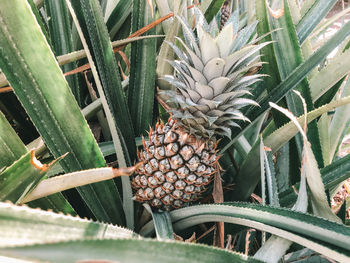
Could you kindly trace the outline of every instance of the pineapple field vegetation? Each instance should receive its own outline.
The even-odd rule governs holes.
[[[344,1],[330,0],[201,0],[63,0],[13,0],[0,2],[0,262],[251,262],[350,262],[349,195],[350,156],[346,155],[350,118],[350,23],[348,19],[350,8]]]

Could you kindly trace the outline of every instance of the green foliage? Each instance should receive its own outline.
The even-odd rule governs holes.
[[[0,251],[3,256],[53,262],[75,262],[81,260],[103,260],[135,262],[180,262],[184,261],[199,262],[276,262],[283,257],[286,262],[326,262],[324,256],[340,262],[350,262],[350,229],[339,221],[346,222],[343,211],[336,216],[329,206],[326,194],[334,195],[340,183],[350,177],[350,156],[339,158],[339,146],[348,131],[350,94],[349,90],[350,54],[349,47],[350,21],[325,40],[321,33],[340,16],[324,21],[325,17],[336,2],[327,0],[305,1],[299,7],[294,0],[264,1],[228,1],[234,33],[245,32],[237,36],[236,43],[255,41],[250,36],[256,35],[262,48],[254,59],[250,73],[264,74],[263,81],[254,83],[250,90],[259,106],[241,108],[251,122],[238,121],[242,129],[233,126],[230,139],[222,139],[218,147],[221,154],[223,194],[214,189],[215,195],[224,195],[224,204],[193,205],[167,212],[133,204],[129,177],[124,177],[85,185],[29,202],[31,208],[19,206],[38,184],[49,177],[64,174],[73,181],[72,172],[104,167],[109,163],[120,168],[136,164],[137,147],[142,147],[141,138],[163,113],[163,106],[170,101],[158,98],[158,89],[171,89],[180,83],[165,83],[161,76],[174,74],[169,61],[177,59],[191,63],[195,56],[185,52],[178,43],[184,40],[195,46],[197,42],[191,29],[199,23],[213,30],[220,19],[223,0],[201,0],[197,11],[185,7],[198,1],[170,1],[80,0],[52,1],[13,0],[0,2]],[[124,38],[171,12],[176,14],[164,22],[146,30],[146,38],[132,38],[112,43],[111,40]],[[45,145],[35,149],[34,142],[25,147],[30,121],[34,125]],[[271,110],[271,102],[278,104],[296,117]],[[248,201],[251,196],[262,197],[263,204],[239,203],[233,201]],[[178,236],[188,240],[195,232],[196,244],[174,241]],[[50,172],[48,164],[68,153]],[[223,240],[227,250],[213,248]],[[65,77],[63,72],[76,70],[80,73]],[[300,91],[305,103],[293,93],[293,89]],[[210,194],[200,201],[213,203]],[[180,30],[181,24],[188,24],[187,33]],[[7,84],[11,86],[13,93],[5,94]],[[192,74],[184,67],[178,72]],[[84,73],[78,67],[87,63]],[[58,213],[77,215],[79,219]],[[244,251],[246,255],[239,254],[231,250]],[[31,150],[36,150],[37,160]],[[84,50],[73,49],[83,46]]]

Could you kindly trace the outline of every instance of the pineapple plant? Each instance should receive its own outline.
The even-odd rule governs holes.
[[[198,4],[208,21],[220,21],[221,34],[212,22],[208,24],[198,11],[193,22],[193,9],[189,6],[186,19],[175,19],[169,28],[158,23],[179,12],[180,1],[157,1],[125,0],[33,1],[14,0],[0,2],[0,68],[0,262],[9,262],[19,258],[36,262],[85,262],[89,261],[136,262],[177,262],[181,261],[202,262],[294,262],[299,261],[350,262],[350,231],[344,214],[346,203],[337,215],[345,221],[343,225],[330,209],[325,191],[331,194],[341,181],[349,178],[350,156],[338,158],[337,149],[343,135],[348,133],[349,108],[340,108],[350,101],[348,74],[350,53],[348,49],[349,23],[328,40],[315,44],[312,30],[324,17],[335,1],[319,1],[310,7],[310,1],[303,5],[302,19],[297,17],[300,10],[295,1],[284,1],[284,12],[273,12],[265,0],[240,1],[225,7],[233,17],[226,23],[226,15],[219,17],[224,0],[185,1],[187,5]],[[305,159],[301,161],[294,136],[299,132],[292,120],[279,128],[280,120],[269,111],[269,102],[277,103],[301,84],[304,88],[301,93],[304,98],[312,97],[307,122],[317,121],[319,133],[310,126],[308,140],[302,144],[314,147],[318,139],[322,146],[319,151],[305,147]],[[138,167],[126,168],[136,161],[136,146],[142,146],[139,134],[147,129],[159,112],[154,102],[155,72],[174,88],[170,92],[165,84],[157,97],[172,117],[165,123],[159,121],[143,141],[143,150],[138,153],[142,166],[132,179],[133,193],[128,174]],[[92,73],[86,72],[86,82],[66,83],[60,67],[72,60],[79,60],[87,54]],[[210,184],[215,174],[215,184],[223,173],[225,197],[224,203],[193,205],[198,201],[204,204],[205,191],[210,192]],[[73,52],[56,50],[56,45],[78,38],[70,17],[64,12],[66,3],[82,39],[86,40],[83,51],[73,45]],[[40,133],[28,137],[15,131],[24,124],[14,113],[25,111]],[[130,71],[121,56],[112,54],[111,39],[116,52],[128,41],[132,41],[130,52],[127,47],[125,54],[130,60]],[[154,35],[162,27],[168,40],[180,35],[172,26],[182,22],[184,39],[163,43],[163,35]],[[106,124],[103,135],[95,139],[87,126],[93,123]],[[271,75],[256,83],[262,76],[252,74],[260,64],[259,54],[264,62],[262,72]],[[141,202],[146,202],[165,211],[134,206],[133,195]],[[147,31],[149,35],[118,41],[128,35],[135,36],[157,24],[157,31]],[[92,102],[86,88],[97,88],[99,99]],[[12,105],[8,95],[16,96],[25,109]],[[162,61],[169,61],[175,70],[175,75],[164,69]],[[318,48],[308,54],[301,46],[303,42]],[[289,105],[289,110],[302,122],[304,111],[298,112]],[[256,34],[274,45],[257,45]],[[325,58],[339,45],[339,52],[334,59]],[[254,197],[258,201],[260,196],[263,203],[239,202]],[[81,67],[71,65],[76,73],[90,66],[85,64]],[[118,65],[128,79],[121,83]],[[310,83],[300,83],[309,72]],[[173,48],[178,58],[174,61],[173,53],[168,50]],[[322,157],[325,165],[315,164]],[[50,165],[51,160],[58,159],[55,166]],[[260,180],[262,188],[255,187]]]
[[[180,18],[185,41],[177,38],[182,48],[173,43],[169,43],[179,59],[169,62],[175,70],[174,76],[168,75],[162,77],[173,86],[175,90],[164,90],[159,93],[168,97],[170,102],[169,112],[171,116],[166,124],[160,121],[156,125],[155,130],[150,130],[148,140],[143,139],[143,150],[138,153],[138,157],[142,164],[137,173],[132,180],[132,185],[135,190],[135,199],[140,202],[145,202],[154,207],[166,209],[179,208],[199,199],[201,194],[207,190],[207,186],[212,180],[219,169],[217,144],[220,136],[231,137],[231,129],[240,127],[237,121],[249,121],[240,110],[244,107],[258,104],[245,96],[250,94],[249,86],[258,81],[262,75],[258,74],[250,74],[251,70],[261,64],[258,52],[267,43],[257,44],[253,36],[253,28],[244,28],[238,32],[233,23],[234,17],[228,21],[219,33],[216,23],[208,24],[200,11],[196,9],[196,30],[192,29],[185,20]]]

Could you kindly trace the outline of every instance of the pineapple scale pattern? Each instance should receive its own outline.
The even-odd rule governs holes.
[[[197,200],[202,192],[206,190],[206,186],[210,183],[216,170],[214,166],[217,160],[216,144],[209,140],[199,140],[194,136],[185,131],[179,126],[175,120],[171,119],[166,123],[158,122],[155,131],[151,130],[148,141],[143,140],[144,149],[138,153],[139,159],[143,163],[139,169],[137,174],[132,180],[132,185],[136,192],[135,197],[136,201],[149,203],[151,206],[158,207],[168,210],[185,206],[190,202]]]

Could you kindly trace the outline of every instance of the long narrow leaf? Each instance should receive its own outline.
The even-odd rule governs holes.
[[[329,206],[327,198],[319,169],[317,165],[315,157],[311,149],[311,145],[308,141],[305,133],[298,122],[295,116],[287,110],[280,107],[275,104],[271,103],[272,107],[280,111],[290,118],[296,126],[301,134],[303,138],[303,142],[304,146],[303,151],[303,164],[302,168],[304,173],[305,173],[310,191],[310,197],[313,208],[313,213],[317,215],[339,223],[342,221],[334,214]],[[304,100],[298,92],[298,94],[303,102],[306,112],[306,104]]]
[[[122,262],[145,263],[163,262],[170,263],[186,262],[197,263],[210,263],[215,262],[219,263],[236,262],[248,262],[257,263],[262,261],[253,259],[247,256],[229,251],[211,247],[204,245],[175,242],[164,242],[152,240],[118,239],[107,239],[103,240],[93,239],[84,239],[82,240],[32,246],[28,246],[0,249],[1,253],[9,256],[20,257],[35,260],[54,262],[64,262],[69,263],[84,262],[88,259],[94,262]]]
[[[89,238],[126,238],[137,237],[137,235],[130,230],[115,226],[79,218],[30,208],[23,206],[17,206],[7,203],[0,203],[0,247],[38,244],[40,243],[64,241],[68,239]]]
[[[73,45],[71,37],[71,22],[69,18],[69,13],[65,3],[65,1],[45,0],[45,9],[47,14],[50,18],[48,22],[50,32],[50,36],[55,54],[57,56],[69,53],[73,51]],[[67,81],[80,107],[82,104],[81,93],[79,89],[78,81],[77,76],[67,76]],[[65,72],[69,71],[74,69],[76,63],[72,63],[63,66],[62,69]]]
[[[109,32],[110,37],[113,39],[116,34],[119,30],[127,18],[130,14],[132,9],[132,1],[130,0],[120,0],[108,18],[106,25]]]
[[[350,154],[336,161],[325,167],[320,170],[322,177],[323,182],[327,190],[335,187],[345,180],[350,177]],[[295,201],[297,197],[296,193],[295,193],[294,189],[290,188],[281,193],[280,196],[281,204],[284,206],[288,206],[292,205]],[[294,185],[298,190],[299,184]]]
[[[320,70],[319,74],[315,75],[310,81],[311,94],[313,101],[316,101],[339,81],[350,72],[350,48],[342,53],[333,58],[329,60],[327,66]]]
[[[303,62],[302,51],[300,47],[292,19],[288,2],[284,0],[285,12],[283,16],[277,19],[270,15],[271,29],[280,29],[272,33],[272,38],[275,42],[274,45],[277,63],[278,63],[278,69],[283,80],[297,67]],[[308,124],[308,137],[311,143],[313,151],[320,167],[323,167],[323,160],[316,120]],[[286,98],[288,108],[295,116],[299,116],[305,113],[299,98],[295,93],[287,93]],[[309,84],[307,79],[304,79],[295,87],[301,94],[306,101],[308,112],[314,109],[311,97]],[[296,135],[296,142],[299,152],[301,153],[303,148],[301,136]],[[288,50],[288,52],[284,51]]]
[[[124,149],[130,154],[130,161],[126,161],[130,165],[132,160],[136,160],[136,149],[134,139],[134,133],[130,116],[122,89],[121,81],[113,51],[111,45],[111,43],[99,4],[96,0],[91,1],[87,0],[82,0],[78,1],[71,1],[73,7],[79,22],[79,25],[82,30],[90,50],[91,50],[102,85],[106,98],[117,128],[119,135],[123,137],[122,141]]]
[[[350,106],[348,105],[343,106],[345,107],[337,108],[333,118],[330,124],[329,131],[330,139],[331,137],[330,144],[330,152],[329,161],[333,160],[333,159],[342,140],[345,133],[348,128],[348,126],[350,118]],[[342,96],[343,97],[350,96],[350,81],[348,77],[347,81],[343,87]]]
[[[97,71],[90,51],[77,17],[75,12],[70,2],[67,1],[68,7],[70,11],[78,33],[80,37],[89,61],[90,61],[91,66],[96,85],[99,92],[102,104],[104,108],[107,120],[111,133],[113,140],[113,142],[119,163],[119,167],[126,167],[127,163],[122,147],[126,145],[122,145],[120,140],[118,127],[116,122],[112,113],[113,112],[108,103],[108,100],[103,89],[98,72]],[[120,197],[117,189],[115,188],[113,189],[117,192],[116,201],[116,206],[120,213],[127,212],[126,222],[130,228],[133,228],[133,204],[131,200],[131,190],[129,178],[122,179],[123,187],[123,195],[124,209],[128,209],[126,211],[122,211]],[[91,8],[96,11],[101,21],[101,11],[98,6],[97,8],[96,3],[92,6],[88,6],[88,9]],[[79,17],[84,18],[81,13]],[[93,30],[93,33],[98,33]],[[126,207],[125,204],[130,204]],[[102,31],[104,28],[102,24]],[[85,20],[83,18],[83,24]]]
[[[149,205],[145,207],[152,215],[153,220],[156,234],[158,240],[173,240],[174,238],[172,224],[169,212],[167,211],[152,211]]]
[[[246,200],[254,190],[259,180],[260,176],[259,171],[259,162],[256,160],[259,160],[259,149],[260,139],[255,144],[242,165],[242,166],[237,177],[236,182],[239,186],[234,189],[233,193],[233,197],[239,200]],[[289,123],[283,126],[271,134],[265,135],[264,133],[263,136],[265,145],[272,149],[272,153],[274,153],[281,147],[298,133],[298,130],[295,125],[290,121]],[[308,118],[308,122],[327,112],[335,107],[338,107],[350,103],[350,97],[346,97],[338,101],[335,101],[321,107],[307,114]],[[298,118],[299,122],[302,126],[305,119],[304,115]]]
[[[299,22],[297,26],[298,37],[301,44],[308,36],[309,36],[312,31],[320,22],[327,14],[330,11],[337,1],[338,0],[316,0],[313,5]]]
[[[27,153],[18,160],[4,170],[0,172],[0,201],[4,201],[8,200],[14,203],[20,203],[35,187],[44,176],[45,176],[47,168],[39,162],[36,159],[33,151]]]
[[[0,111],[0,169],[4,167],[8,166],[14,162],[16,160],[27,152],[27,150],[22,142],[16,133],[6,119],[4,115]]]
[[[130,77],[128,92],[128,101],[130,112],[134,127],[135,135],[145,134],[151,124],[152,124],[155,86],[156,66],[156,39],[148,39],[132,43],[131,47],[130,72]],[[147,1],[141,0],[133,0],[132,25],[132,33],[143,27],[151,23],[154,18],[152,17],[153,11]],[[155,34],[155,27],[147,32],[147,34]]]

